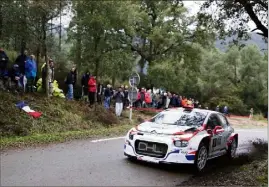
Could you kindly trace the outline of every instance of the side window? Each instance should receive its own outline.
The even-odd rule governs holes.
[[[221,125],[221,124],[217,116],[213,114],[209,117],[207,125],[207,128],[212,129],[213,129],[217,126]]]
[[[218,115],[219,118],[221,122],[221,126],[224,128],[226,128],[228,126],[228,122],[226,118],[222,115]]]

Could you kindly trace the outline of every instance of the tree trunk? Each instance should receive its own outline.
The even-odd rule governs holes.
[[[265,37],[268,38],[268,29],[260,20],[254,11],[254,7],[247,1],[243,0],[238,1],[243,5],[245,10],[251,19],[256,25],[257,29],[261,31],[263,33],[259,34]]]
[[[60,1],[60,26],[59,39],[59,51],[61,51],[61,47],[62,33],[62,15],[61,17],[62,9],[62,4],[61,0]]]
[[[83,64],[82,63],[81,54],[82,50],[82,46],[81,33],[81,26],[82,25],[78,24],[78,28],[76,29],[78,29],[76,45],[77,45],[76,50],[76,64],[78,64],[79,68],[81,68]]]
[[[99,82],[99,67],[100,63],[99,65],[100,59],[98,58],[96,58],[95,63],[95,73],[97,85]]]
[[[37,77],[41,77],[41,75],[39,75],[39,70],[38,66],[39,68],[40,57],[39,59],[40,55],[40,46],[39,43],[36,51],[36,61],[37,73]]]
[[[0,39],[2,39],[3,29],[3,18],[2,11],[3,5],[4,4],[0,3]]]
[[[50,94],[49,91],[49,71],[50,67],[49,66],[47,54],[46,39],[46,15],[43,15],[42,18],[42,41],[43,53],[45,57],[45,62],[47,66],[46,75],[46,95],[48,98]]]

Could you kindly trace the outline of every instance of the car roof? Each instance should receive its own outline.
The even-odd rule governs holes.
[[[195,108],[191,109],[191,112],[198,112],[202,113],[211,114],[216,113],[214,114],[218,114],[220,113],[215,111],[204,109]],[[160,113],[162,113],[165,112],[163,113],[170,112],[182,112],[186,109],[182,107],[177,107],[179,108],[170,108],[165,110]]]

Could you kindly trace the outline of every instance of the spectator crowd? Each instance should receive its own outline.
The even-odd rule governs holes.
[[[191,104],[195,108],[202,108],[202,107],[198,100],[179,95],[180,94],[162,90],[152,87],[147,89],[143,87],[136,90],[136,98],[130,98],[128,86],[121,86],[114,90],[110,84],[104,86],[102,83],[97,84],[96,77],[88,71],[86,71],[81,78],[82,93],[81,98],[87,102],[91,108],[96,102],[102,105],[108,110],[113,104],[115,107],[115,112],[117,116],[121,116],[123,110],[130,107],[130,101],[132,99],[133,103],[132,107],[141,108],[150,108],[163,109],[186,106]],[[10,69],[8,67],[9,59],[4,50],[0,47],[0,75],[2,82],[2,87],[3,89],[27,92],[32,92],[36,91],[36,87],[37,65],[34,55],[27,56],[29,51],[25,50],[16,58],[15,62]],[[43,90],[46,90],[46,79],[48,75],[49,89],[49,94],[52,95],[54,89],[53,85],[54,79],[54,62],[50,58],[48,63],[49,67],[44,63],[41,68],[42,86]],[[64,81],[67,86],[67,92],[65,96],[67,100],[74,100],[74,87],[77,83],[77,72],[75,67],[72,67],[68,73]],[[222,113],[228,114],[228,107],[224,106]],[[217,106],[215,111],[220,111],[219,105]],[[209,109],[206,106],[205,109]]]

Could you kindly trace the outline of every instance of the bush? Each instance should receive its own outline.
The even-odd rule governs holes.
[[[235,96],[226,96],[228,97],[217,98],[219,97],[214,97],[209,100],[207,104],[210,108],[214,110],[215,109],[217,105],[219,105],[221,110],[222,112],[222,110],[225,105],[229,107],[229,112],[234,114],[241,115],[248,115],[249,113],[248,108],[239,97]]]
[[[264,114],[263,116],[260,112],[259,114],[255,114],[253,117],[254,120],[265,120]]]
[[[89,112],[89,116],[93,121],[98,122],[106,126],[109,126],[114,124],[118,124],[119,122],[118,118],[116,117],[114,113],[109,110],[106,110],[103,106],[97,105],[95,105],[92,110],[94,111],[90,113]]]

